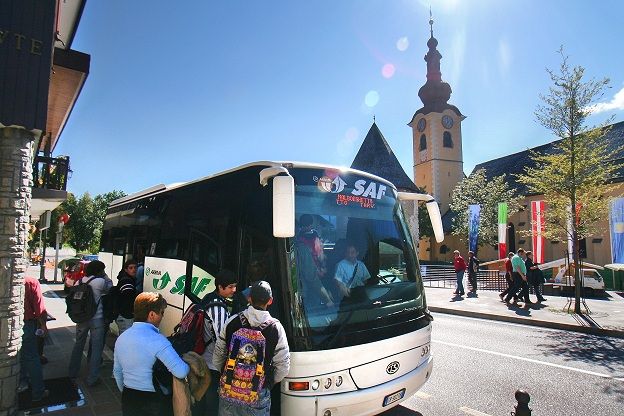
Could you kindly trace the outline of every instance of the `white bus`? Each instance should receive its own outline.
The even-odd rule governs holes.
[[[215,289],[213,277],[220,269],[227,268],[239,275],[239,291],[255,280],[267,280],[273,287],[274,301],[269,310],[285,327],[291,352],[291,367],[287,378],[274,389],[273,412],[284,415],[373,415],[389,409],[415,393],[430,377],[433,365],[430,347],[432,318],[428,311],[414,241],[410,233],[399,200],[425,201],[438,239],[443,238],[438,204],[429,195],[400,193],[386,180],[361,171],[300,163],[256,162],[187,183],[170,186],[160,185],[114,201],[109,207],[103,229],[99,258],[106,263],[109,275],[115,277],[125,259],[144,257],[144,290],[161,292],[170,304],[161,326],[161,332],[168,336],[192,301],[196,302]],[[363,266],[358,273],[360,282],[345,294],[335,277],[346,252],[355,253]]]

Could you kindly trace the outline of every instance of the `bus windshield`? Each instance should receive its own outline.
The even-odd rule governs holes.
[[[426,306],[423,294],[423,288],[413,242],[409,233],[394,189],[385,183],[366,176],[334,170],[306,169],[292,169],[291,173],[295,179],[295,204],[298,234],[290,240],[291,309],[295,351],[322,350],[362,344],[403,334],[428,325],[423,319]]]

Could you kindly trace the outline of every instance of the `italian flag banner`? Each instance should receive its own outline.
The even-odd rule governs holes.
[[[507,255],[506,233],[507,229],[507,214],[508,210],[507,203],[498,203],[498,241],[499,259],[505,259]]]
[[[545,238],[542,236],[544,228],[544,223],[545,203],[542,199],[541,201],[531,201],[532,234],[533,254],[535,263],[544,263],[545,254],[544,253]]]

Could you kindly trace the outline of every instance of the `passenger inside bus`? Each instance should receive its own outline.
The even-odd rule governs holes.
[[[313,229],[313,216],[308,214],[303,214],[300,218],[300,230],[295,241],[295,249],[297,258],[299,281],[301,288],[304,307],[310,309],[314,309],[324,306],[333,306],[333,302],[329,293],[322,283],[323,278],[326,274],[325,261],[325,257],[323,251],[323,244],[317,231]]]

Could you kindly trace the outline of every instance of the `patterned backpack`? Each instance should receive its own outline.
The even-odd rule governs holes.
[[[244,405],[255,404],[259,398],[259,393],[264,387],[267,378],[271,379],[272,375],[270,371],[271,361],[277,341],[277,331],[270,331],[271,328],[275,329],[276,319],[269,319],[257,327],[252,328],[242,312],[238,314],[241,326],[232,333],[228,348],[228,353],[223,371],[220,379],[219,396],[224,399],[237,404]],[[235,323],[234,319],[230,324]]]

